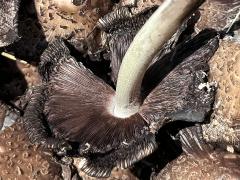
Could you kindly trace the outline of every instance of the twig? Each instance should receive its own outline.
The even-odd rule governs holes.
[[[17,58],[15,56],[5,52],[1,52],[1,56],[6,57],[8,59],[15,61],[17,61],[23,64],[27,64],[29,63],[25,61]]]

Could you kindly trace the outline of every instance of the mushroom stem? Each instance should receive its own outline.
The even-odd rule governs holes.
[[[170,39],[180,26],[187,17],[200,5],[201,5],[204,0],[166,0],[154,13],[144,25],[137,34],[134,39],[124,57],[119,71],[116,89],[116,93],[113,112],[115,116],[122,118],[128,117],[138,112],[140,105],[141,100],[140,97],[140,91],[142,80],[147,69],[153,58],[166,42]]]

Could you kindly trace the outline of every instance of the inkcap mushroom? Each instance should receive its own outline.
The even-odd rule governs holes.
[[[199,89],[198,86],[205,78],[205,71],[208,69],[207,62],[209,58],[215,50],[219,41],[215,38],[208,41],[204,48],[203,58],[197,54],[188,58],[171,73],[155,88],[143,102],[140,92],[142,79],[146,70],[155,54],[159,51],[165,42],[170,39],[182,23],[202,2],[198,0],[185,0],[179,1],[167,0],[155,12],[144,25],[134,39],[123,59],[118,78],[116,91],[96,76],[82,65],[77,63],[70,53],[63,41],[58,40],[49,45],[48,49],[43,53],[40,65],[40,71],[44,81],[43,85],[37,88],[30,101],[25,113],[24,124],[29,137],[34,142],[53,149],[59,154],[67,155],[68,151],[77,149],[77,154],[84,158],[77,166],[89,175],[98,177],[109,176],[113,167],[127,168],[137,161],[154,151],[156,147],[155,134],[158,129],[165,123],[172,120],[182,120],[182,116],[187,116],[187,120],[192,121],[203,121],[209,109],[204,106],[211,104],[213,99],[212,93]],[[169,90],[172,97],[182,103],[178,104],[171,102],[169,106],[169,100],[164,97]],[[201,100],[193,104],[189,104],[189,99],[196,98]],[[80,144],[75,149],[72,142]],[[182,91],[184,96],[178,94]],[[167,20],[166,17],[172,17]]]

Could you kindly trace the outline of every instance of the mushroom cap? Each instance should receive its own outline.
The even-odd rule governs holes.
[[[111,10],[111,0],[98,0],[94,5],[91,1],[91,7],[86,7],[85,5],[77,6],[72,4],[71,0],[35,0],[35,5],[38,17],[43,30],[47,41],[50,42],[56,39],[56,37],[60,37],[68,39],[70,43],[74,45],[77,49],[81,49],[81,43],[93,30],[99,18]],[[96,39],[97,33],[96,35],[97,31],[94,32],[88,41],[93,41],[92,37]]]
[[[203,125],[203,129],[204,137],[208,142],[220,142],[220,144],[230,144],[240,146],[239,140],[240,134],[239,135],[240,116],[239,112],[240,104],[239,89],[240,91],[240,70],[239,72],[240,65],[240,44],[236,42],[232,41],[222,40],[218,49],[215,54],[209,62],[210,70],[210,75],[209,77],[211,81],[217,81],[217,91],[214,106],[214,111],[212,115],[210,124]]]
[[[221,151],[214,151],[212,152],[206,153],[204,157],[200,157],[196,156],[183,154],[175,160],[167,165],[156,177],[153,177],[154,180],[165,180],[169,179],[180,180],[184,180],[189,179],[187,180],[204,179],[212,180],[221,179],[239,179],[240,173],[240,154],[233,154]]]
[[[45,126],[40,124],[42,120],[37,118],[41,117],[42,111],[40,106],[44,106],[45,110],[46,120],[55,137],[61,139],[63,139],[80,144],[77,150],[77,154],[85,157],[81,164],[81,169],[92,176],[109,176],[112,168],[115,166],[122,167],[128,167],[133,163],[141,159],[151,153],[156,148],[156,144],[154,134],[150,133],[147,124],[138,113],[129,118],[123,119],[114,117],[111,112],[112,110],[112,103],[114,95],[114,90],[82,65],[76,62],[63,42],[59,40],[49,45],[49,48],[43,53],[40,67],[44,79],[47,83],[46,90],[47,94],[43,95],[39,93],[35,95],[43,97],[37,103],[38,97],[32,98],[24,115],[24,121],[30,137],[32,140],[40,139],[40,144],[42,141],[41,134],[44,134]]]
[[[148,123],[156,124],[161,127],[164,123],[175,120],[195,121],[199,122],[204,119],[211,109],[214,97],[214,93],[207,92],[199,87],[202,83],[206,83],[205,75],[209,72],[209,67],[207,63],[214,54],[218,47],[219,42],[215,32],[206,30],[200,33],[191,40],[176,49],[173,58],[171,53],[160,59],[151,67],[149,68],[149,72],[145,72],[148,79],[155,77],[158,81],[144,100],[140,109],[140,113]],[[144,82],[148,82],[146,78]],[[150,75],[146,73],[153,73]],[[162,62],[168,62],[165,64]],[[191,114],[194,116],[189,116]]]
[[[17,14],[19,6],[19,0],[10,0],[6,1],[4,0],[0,0],[0,5],[1,3],[0,10],[0,25],[1,23],[0,30],[0,47],[9,45],[10,44],[14,42],[18,37],[17,20],[18,16]]]
[[[218,84],[217,95],[216,93],[215,104],[214,117],[221,116],[221,118],[231,126],[240,125],[240,116],[239,112],[240,106],[240,98],[238,94],[240,89],[240,44],[236,42],[232,41],[222,40],[217,51],[216,52],[209,62],[210,70],[209,77],[210,81],[216,81]]]
[[[211,180],[220,179],[238,179],[240,175],[240,154],[226,152],[221,149],[214,149],[211,145],[206,143],[203,138],[200,125],[197,125],[183,129],[179,133],[180,141],[182,145],[183,154],[173,161],[166,166],[153,180],[164,179],[174,179],[178,180],[193,179],[207,179]]]
[[[33,145],[29,143],[26,136],[21,123],[17,122],[12,126],[6,129],[0,133],[0,179],[12,179],[16,178],[20,180],[33,179],[41,179],[45,180],[54,179],[54,180],[61,179],[61,167],[57,164],[53,162],[50,153],[45,153],[39,146]]]
[[[65,52],[62,59],[58,68],[58,72],[51,77],[48,88],[49,94],[49,99],[46,103],[45,108],[45,114],[47,114],[47,120],[54,134],[60,137],[80,144],[79,149],[79,153],[89,155],[86,159],[82,161],[81,169],[91,176],[109,176],[112,168],[116,166],[125,168],[130,166],[133,163],[141,159],[153,151],[156,147],[154,135],[150,133],[146,123],[140,115],[136,114],[128,118],[123,119],[115,117],[111,114],[114,94],[114,90],[82,65],[78,65],[74,59],[66,51],[59,49],[65,45],[58,45],[58,52]],[[46,50],[42,56],[53,53]],[[100,156],[96,155],[99,153],[103,155]]]
[[[240,5],[239,1],[237,0],[206,0],[206,2],[199,8],[201,15],[199,22],[196,24],[196,28],[201,31],[202,30],[206,28],[213,28],[217,30],[222,30],[231,24],[232,21],[235,17],[239,10],[239,8],[235,8]]]
[[[146,98],[139,112],[127,118],[118,118],[113,115],[113,106],[115,93],[113,89],[81,64],[76,62],[63,42],[64,41],[58,40],[49,45],[48,49],[44,52],[41,59],[40,68],[46,84],[41,88],[45,88],[46,95],[38,94],[42,97],[40,102],[36,102],[38,97],[33,97],[29,104],[29,107],[25,113],[25,124],[31,126],[26,128],[29,132],[31,139],[38,139],[42,131],[44,131],[44,125],[48,125],[52,132],[55,138],[64,139],[72,142],[79,143],[77,154],[84,157],[78,167],[89,175],[98,177],[109,176],[112,168],[116,166],[122,168],[126,168],[130,166],[135,162],[150,154],[156,149],[155,134],[158,129],[171,118],[171,112],[185,111],[185,108],[191,108],[204,114],[208,112],[211,102],[205,96],[204,102],[200,100],[206,92],[198,89],[199,82],[194,71],[204,71],[208,70],[207,62],[210,57],[218,46],[218,38],[204,41],[203,46],[187,58],[183,58],[181,62],[170,72]],[[37,119],[42,116],[41,107],[40,106],[44,105],[44,113],[47,119]],[[194,106],[191,104],[191,100],[198,98]],[[41,121],[46,121],[46,124],[40,125]],[[153,131],[150,130],[156,123],[158,127],[153,127]],[[197,94],[193,98],[192,94]],[[38,133],[34,132],[37,128]]]

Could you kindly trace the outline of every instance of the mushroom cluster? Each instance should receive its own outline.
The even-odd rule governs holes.
[[[126,168],[153,152],[157,146],[155,134],[162,125],[170,121],[183,120],[194,122],[201,122],[208,115],[213,99],[214,92],[199,88],[200,84],[206,81],[205,75],[208,70],[207,62],[218,47],[218,37],[203,40],[203,46],[185,58],[179,58],[175,66],[149,94],[144,100],[141,94],[141,83],[145,72],[154,57],[165,43],[176,31],[186,18],[202,1],[193,1],[175,2],[167,1],[156,10],[135,37],[123,59],[117,81],[116,92],[108,85],[72,57],[69,50],[62,40],[58,40],[49,45],[41,57],[40,70],[44,81],[43,85],[37,88],[33,94],[25,113],[24,118],[25,127],[31,141],[53,149],[58,155],[66,155],[75,147],[71,143],[76,143],[76,154],[85,158],[77,166],[91,176],[109,176],[112,168],[116,166]],[[182,9],[177,16],[170,21],[164,21],[165,15],[171,15],[176,8]],[[152,33],[149,29],[159,29],[159,33]],[[148,40],[147,44],[153,44],[153,46],[145,46],[141,43]],[[172,27],[171,32],[165,27]],[[164,23],[159,23],[161,19]]]
[[[1,55],[17,61],[20,59],[1,51],[9,51],[17,56],[23,49],[23,55],[31,65],[24,61],[14,62],[13,65],[24,79],[24,87],[20,82],[21,96],[26,89],[32,90],[22,96],[25,105],[21,106],[22,100],[18,94],[10,100],[11,88],[6,89],[8,83],[0,88],[0,94],[5,93],[0,99],[19,111],[22,117],[20,121],[0,133],[0,179],[77,179],[79,175],[84,179],[143,179],[135,169],[142,163],[149,167],[153,179],[234,179],[240,178],[239,150],[240,146],[239,121],[239,83],[240,45],[238,41],[239,15],[239,2],[235,0],[149,0],[38,0],[30,2],[32,9],[24,5],[29,2],[19,0],[1,1],[0,21],[4,25],[0,27],[0,39]],[[165,148],[158,136],[162,135],[161,130],[183,153],[177,155],[173,161],[161,166],[149,162],[147,158]],[[29,57],[25,49],[30,44],[39,51],[39,58],[32,58],[35,50],[31,51]],[[33,23],[39,31],[30,33],[28,44],[24,44],[31,29]],[[20,14],[26,10],[37,19],[30,22],[27,14]],[[1,109],[2,119],[6,119],[5,109]],[[95,74],[93,69],[99,69],[102,75]],[[10,68],[0,68],[6,72]],[[30,30],[24,33],[26,26]]]

